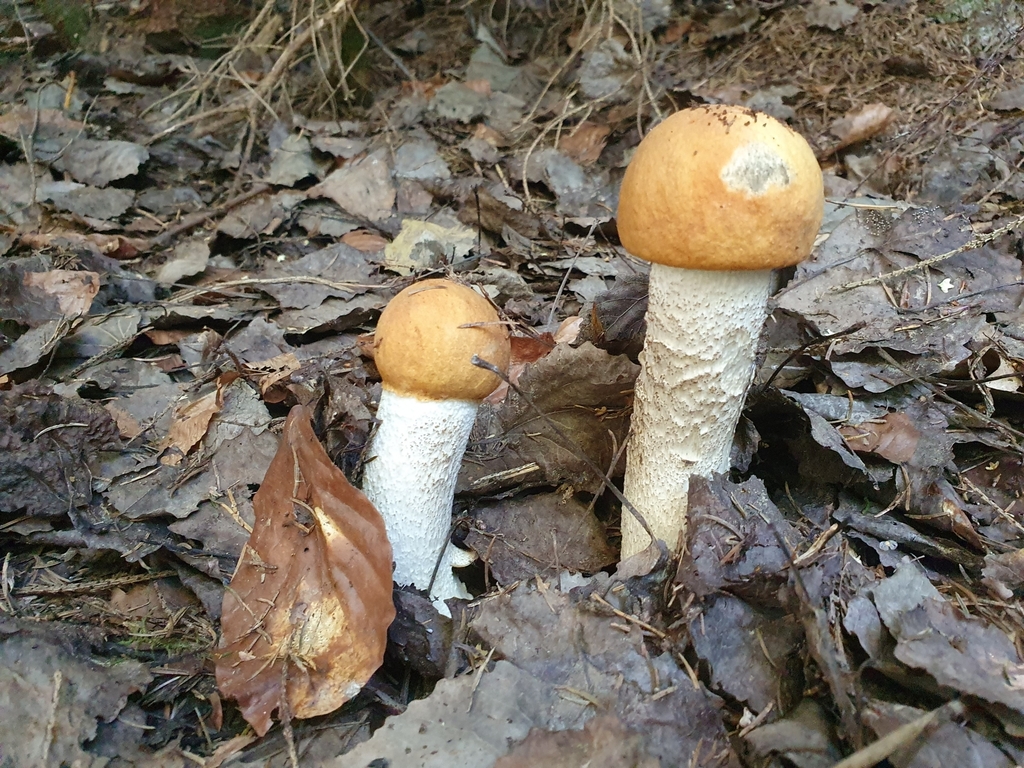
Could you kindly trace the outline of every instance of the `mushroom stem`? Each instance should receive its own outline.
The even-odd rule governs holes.
[[[451,615],[443,601],[451,597],[469,598],[470,594],[452,572],[453,565],[466,565],[465,553],[450,545],[451,510],[460,465],[478,409],[478,403],[464,400],[423,400],[383,388],[377,413],[379,426],[368,449],[363,478],[363,491],[383,517],[396,564],[394,578],[396,583],[426,590],[435,578],[429,596],[442,615]],[[443,551],[443,557],[434,577],[435,566]]]
[[[673,547],[681,530],[685,530],[688,482],[691,475],[705,476],[729,470],[732,439],[753,374],[757,346],[766,314],[766,305],[771,283],[771,270],[729,271],[702,271],[655,264],[651,266],[646,339],[641,357],[642,371],[637,381],[623,493],[644,517],[655,535]],[[622,515],[622,558],[646,549],[651,539],[631,515]]]

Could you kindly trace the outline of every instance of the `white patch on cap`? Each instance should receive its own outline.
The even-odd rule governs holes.
[[[736,149],[729,161],[721,170],[720,179],[732,190],[745,192],[754,196],[762,195],[774,186],[783,188],[789,185],[791,180],[789,169],[784,159],[766,144],[754,142],[742,146]]]

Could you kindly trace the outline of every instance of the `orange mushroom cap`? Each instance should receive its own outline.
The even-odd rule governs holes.
[[[374,357],[385,387],[397,393],[426,400],[457,400],[480,401],[498,386],[500,379],[492,372],[473,365],[471,361],[475,355],[504,371],[508,367],[510,355],[508,333],[491,303],[471,288],[445,279],[431,279],[416,283],[404,289],[390,301],[381,315],[375,332]]]
[[[677,112],[653,129],[642,141],[628,167],[621,186],[617,222],[621,242],[631,254],[651,262],[697,270],[764,270],[796,264],[809,255],[822,220],[824,203],[822,175],[813,151],[798,133],[766,114],[735,106],[705,105]]]

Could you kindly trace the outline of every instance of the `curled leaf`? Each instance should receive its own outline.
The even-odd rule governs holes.
[[[287,420],[280,446],[254,499],[255,525],[223,601],[221,651],[215,668],[219,691],[237,700],[245,718],[261,736],[271,728],[273,711],[279,708],[279,717],[308,718],[333,711],[356,694],[382,662],[388,627],[395,615],[392,599],[391,550],[380,514],[331,462],[311,429],[309,415],[303,406],[294,406]]]
[[[891,125],[894,121],[896,116],[894,110],[882,103],[867,104],[859,110],[847,113],[844,117],[834,121],[830,129],[832,134],[838,138],[838,144],[830,150],[834,152],[852,145],[869,139],[879,134]]]

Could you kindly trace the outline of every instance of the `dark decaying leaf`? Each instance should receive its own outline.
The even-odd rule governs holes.
[[[788,580],[788,555],[779,543],[781,539],[795,555],[799,553],[800,536],[769,498],[761,481],[754,477],[738,485],[720,477],[712,478],[692,477],[689,489],[687,546],[681,558],[676,579],[699,596],[707,596],[723,589],[742,596],[759,606],[778,606],[778,587]]]
[[[333,711],[357,692],[382,662],[387,630],[395,614],[392,601],[391,552],[381,517],[365,497],[352,486],[328,458],[312,430],[309,415],[303,406],[295,406],[289,414],[279,449],[254,500],[256,519],[253,531],[223,601],[221,648],[216,668],[218,686],[224,695],[237,699],[245,718],[261,736],[270,729],[274,709],[282,716],[305,718]]]
[[[52,518],[65,516],[72,510],[87,505],[92,498],[91,477],[88,463],[101,452],[121,448],[117,428],[109,414],[99,405],[74,397],[62,397],[43,384],[32,381],[0,393],[0,512]]]
[[[913,458],[919,440],[920,434],[908,416],[902,413],[891,413],[880,419],[870,422],[840,426],[839,432],[853,450],[862,453],[874,453],[894,463],[900,464],[908,462]]]
[[[863,503],[844,494],[840,499],[840,503],[833,513],[833,519],[847,528],[864,534],[875,539],[898,545],[901,551],[948,560],[972,571],[982,569],[983,559],[966,548],[944,539],[927,536],[919,532],[913,527],[889,515],[881,517],[865,512]]]
[[[725,594],[710,598],[699,620],[690,625],[690,634],[696,654],[710,667],[712,688],[742,702],[753,712],[760,712],[772,702],[790,703],[799,695],[801,678],[799,674],[801,661],[795,653],[802,639],[802,632],[796,619],[791,616],[776,616],[757,611],[738,598]]]
[[[646,313],[648,302],[648,276],[644,274],[624,276],[617,278],[609,290],[597,296],[584,320],[583,337],[592,341],[595,345],[614,354],[626,354],[635,360],[642,348],[646,330]]]
[[[446,675],[452,643],[452,622],[449,618],[441,616],[428,598],[410,590],[396,589],[394,593],[396,616],[388,631],[389,655],[395,655],[420,674],[429,679],[440,679]]]
[[[466,543],[481,555],[500,585],[537,575],[553,576],[563,569],[593,573],[614,562],[617,554],[608,544],[602,526],[588,506],[574,497],[565,498],[560,493],[545,493],[521,498],[483,504],[474,511],[477,523],[467,536]]]
[[[526,212],[514,210],[491,194],[486,189],[480,188],[466,198],[465,204],[459,215],[459,220],[470,225],[478,225],[485,230],[500,234],[506,225],[525,237],[537,237],[539,233],[539,225],[537,219]]]
[[[540,410],[541,415],[518,393],[511,394],[500,407],[488,413],[485,406],[478,421],[489,432],[482,441],[475,432],[460,475],[459,490],[483,493],[518,483],[559,485],[569,481],[579,490],[596,491],[602,487],[601,481],[579,456],[586,455],[599,467],[615,475],[621,471],[622,462],[613,468],[613,460],[628,431],[628,409],[631,404],[633,386],[639,367],[623,356],[613,356],[585,342],[578,349],[560,343],[547,355],[526,367],[519,381],[519,390]]]
[[[584,587],[563,592],[539,579],[483,602],[469,626],[498,654],[577,704],[575,725],[571,720],[551,718],[545,728],[552,730],[575,728],[601,711],[616,715],[627,730],[640,735],[644,753],[660,759],[662,765],[674,765],[694,754],[714,755],[707,764],[724,767],[738,764],[716,712],[717,697],[690,679],[671,653],[648,653],[638,626],[626,627],[610,609],[610,603],[627,610],[642,595],[634,591],[635,580],[615,581],[601,574]]]
[[[873,211],[852,214],[839,223],[811,259],[798,266],[794,280],[777,296],[778,306],[797,315],[820,334],[843,334],[830,345],[831,368],[850,385],[880,392],[911,378],[890,365],[878,372],[870,386],[849,380],[841,368],[845,356],[875,345],[915,357],[907,367],[916,374],[950,370],[970,354],[967,345],[979,337],[986,313],[1012,311],[1021,301],[1021,265],[1014,255],[985,246],[939,262],[930,270],[917,270],[881,285],[873,284],[846,290],[845,286],[957,249],[970,241],[971,232],[965,219],[930,209],[911,209],[893,217]],[[849,364],[864,363],[863,355],[850,360]]]
[[[1006,600],[1012,598],[1014,591],[1024,587],[1024,549],[1020,549],[998,555],[986,555],[985,560],[986,564],[982,571],[984,583],[1000,598]]]
[[[83,749],[82,745],[93,741],[97,734],[98,722],[110,722],[122,714],[130,694],[144,689],[153,678],[143,663],[124,658],[115,664],[105,664],[93,656],[90,646],[103,644],[106,638],[86,628],[55,622],[40,623],[1,618],[0,623],[0,704],[0,758],[5,766],[21,767],[103,764]]]
[[[964,616],[958,608],[941,596],[916,564],[906,562],[892,576],[873,586],[871,591],[882,622],[896,640],[895,657],[908,666],[925,671],[941,686],[974,698],[1012,730],[1019,733],[1024,724],[1024,665],[1012,641],[1003,631],[980,619]]]
[[[835,730],[828,713],[812,699],[805,699],[783,719],[756,728],[745,737],[745,741],[756,755],[761,756],[772,754],[782,755],[800,768],[815,768],[835,765],[841,759],[841,753],[837,744]]]
[[[324,768],[366,768],[370,766],[416,766],[420,768],[492,768],[496,759],[508,753],[512,745],[524,739],[533,728],[579,728],[593,708],[569,695],[567,691],[506,661],[497,661],[490,671],[440,681],[430,696],[411,702],[403,713],[393,717],[369,739],[345,754],[324,764]]]
[[[282,308],[304,308],[317,307],[330,296],[348,300],[367,290],[373,271],[364,253],[342,243],[336,243],[321,250],[310,253],[296,261],[269,265],[267,275],[275,277],[315,276],[337,283],[334,287],[321,284],[285,282],[264,286],[264,290],[278,300]]]

